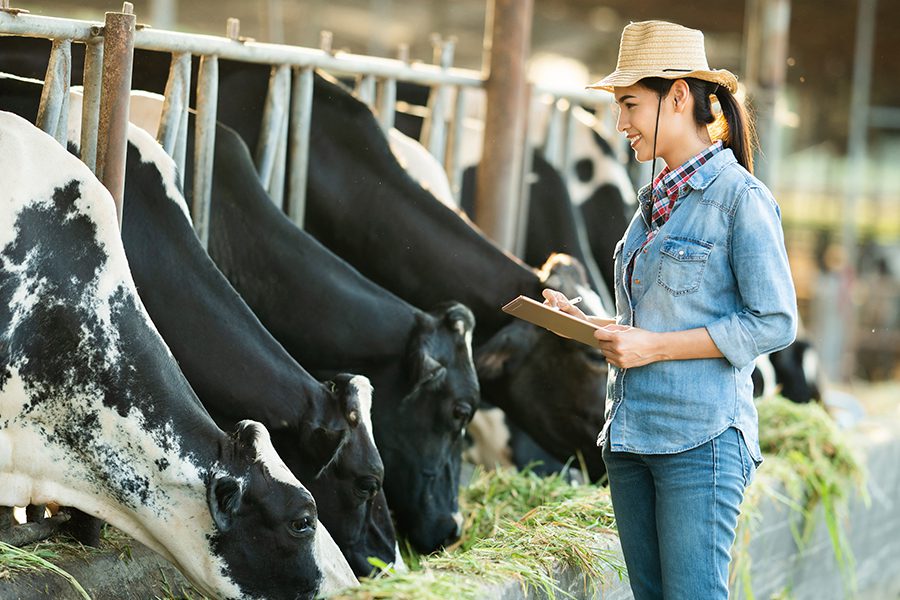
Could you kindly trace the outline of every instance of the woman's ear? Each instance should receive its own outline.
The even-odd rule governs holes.
[[[678,79],[673,84],[670,93],[673,99],[675,112],[682,112],[686,107],[688,98],[690,97],[690,89],[687,83],[682,79]]]

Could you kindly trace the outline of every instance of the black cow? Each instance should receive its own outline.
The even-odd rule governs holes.
[[[267,430],[258,422],[241,421],[230,436],[219,429],[197,399],[138,298],[123,250],[112,200],[88,169],[56,142],[19,116],[0,112],[0,166],[6,174],[0,206],[0,505],[10,506],[57,501],[105,519],[168,558],[207,595],[225,598],[313,598],[321,581],[320,567],[336,557],[343,560],[324,528],[316,526],[316,509],[312,497],[290,472],[272,447]]]
[[[270,331],[296,359],[318,376],[328,376],[337,369],[348,369],[367,375],[377,390],[373,403],[374,432],[385,466],[385,490],[399,528],[419,551],[429,552],[459,535],[461,523],[457,502],[462,432],[477,406],[479,390],[471,353],[473,318],[468,308],[458,304],[443,304],[430,313],[421,312],[367,280],[288,220],[261,188],[247,148],[233,131],[221,126],[217,128],[209,254]]]
[[[323,385],[297,364],[260,323],[208,257],[185,217],[187,208],[177,185],[174,164],[150,135],[135,127],[130,127],[122,236],[127,257],[143,303],[197,395],[219,426],[228,430],[245,417],[258,420],[268,428],[277,451],[296,477],[329,502],[319,502],[319,516],[359,576],[371,572],[366,558],[373,556],[390,563],[395,557],[394,531],[384,502],[375,503],[372,497],[380,491],[384,467],[365,424],[371,404],[371,387],[366,378],[342,374]],[[5,79],[2,104],[29,119],[35,118],[42,87],[37,83]],[[70,138],[80,138],[80,97],[71,98]]]

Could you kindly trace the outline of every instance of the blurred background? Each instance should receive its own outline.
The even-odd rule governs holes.
[[[806,334],[817,345],[826,374],[834,382],[900,380],[900,167],[900,93],[895,56],[900,55],[900,38],[894,28],[900,21],[900,3],[895,0],[727,0],[719,2],[644,0],[534,0],[530,60],[531,80],[580,87],[614,70],[621,28],[630,21],[661,18],[704,30],[711,66],[733,70],[745,86],[757,117],[761,146],[757,174],[771,187],[782,208],[786,237]],[[401,43],[409,45],[411,59],[432,62],[431,32],[456,37],[455,67],[482,68],[486,2],[476,0],[132,0],[139,22],[163,29],[223,35],[227,16],[241,19],[241,34],[260,41],[318,47],[321,29],[334,32],[334,49],[394,58]],[[12,2],[34,14],[95,20],[120,7],[109,0]],[[636,164],[630,170],[636,187],[649,179],[649,166]]]

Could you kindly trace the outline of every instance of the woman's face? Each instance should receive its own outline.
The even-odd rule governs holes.
[[[659,96],[650,89],[637,85],[625,87],[614,87],[614,93],[615,101],[618,108],[617,130],[622,132],[626,135],[638,161],[643,162],[653,160],[654,132],[659,104]],[[660,135],[656,147],[657,156],[665,155],[663,127],[661,120],[659,131]],[[666,104],[664,99],[660,111],[665,112]]]

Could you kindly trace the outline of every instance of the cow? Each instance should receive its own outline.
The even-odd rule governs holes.
[[[58,501],[110,522],[170,560],[205,594],[219,598],[314,598],[326,570],[325,592],[354,581],[351,571],[325,529],[317,523],[314,499],[279,459],[265,427],[256,421],[241,420],[230,435],[219,429],[200,403],[150,319],[137,294],[122,246],[112,199],[90,171],[57,142],[17,115],[0,111],[0,164],[7,175],[0,207],[0,505],[13,506]]]
[[[125,250],[141,300],[197,395],[219,426],[228,429],[243,418],[253,418],[265,424],[280,455],[292,472],[309,488],[332,501],[318,504],[319,516],[358,575],[367,575],[371,568],[366,559],[373,556],[390,563],[396,559],[393,527],[384,502],[375,503],[372,497],[380,492],[383,465],[366,424],[371,403],[371,386],[366,378],[341,374],[322,385],[298,364],[263,327],[208,257],[185,217],[189,211],[177,183],[174,163],[148,133],[132,125],[129,129],[122,236]],[[28,118],[35,117],[42,87],[39,83],[7,78],[3,80],[4,106],[15,104],[16,111]],[[69,104],[69,140],[80,140],[81,95],[73,90]]]
[[[430,552],[459,536],[462,522],[457,507],[462,432],[478,404],[479,390],[470,345],[475,320],[465,305],[444,303],[429,313],[419,311],[366,279],[295,225],[272,202],[259,183],[247,147],[232,130],[219,125],[216,137],[209,247],[211,257],[265,325],[297,360],[317,376],[326,377],[337,369],[349,369],[368,376],[376,389],[372,411],[375,437],[385,465],[384,488],[399,529],[420,552]]]
[[[405,173],[393,157],[369,109],[336,86],[317,76],[314,85],[308,220],[310,231],[372,280],[416,306],[429,308],[448,300],[460,300],[474,312],[479,325],[475,333],[480,350],[476,359],[484,399],[502,408],[546,449],[563,461],[580,451],[592,479],[598,479],[606,472],[593,440],[603,423],[606,365],[599,352],[520,322],[514,322],[498,309],[518,293],[537,298],[547,282],[535,271],[497,248],[457,213],[440,204]],[[267,67],[220,60],[217,119],[235,129],[243,140],[254,146],[259,138],[260,122],[269,72]],[[135,86],[162,92],[168,67],[168,56],[157,53],[135,52]],[[390,486],[390,467],[378,421],[378,393],[375,400],[376,438],[386,466],[385,486]],[[587,296],[587,284],[573,279],[565,283],[573,295]],[[554,260],[543,273],[545,278],[562,263]],[[271,324],[263,319],[264,324],[292,352]],[[247,293],[222,269],[247,301]],[[603,306],[586,306],[589,312],[603,313]],[[388,500],[396,512],[396,501],[389,492]],[[260,307],[248,302],[261,319]],[[254,267],[264,273],[266,262]]]

